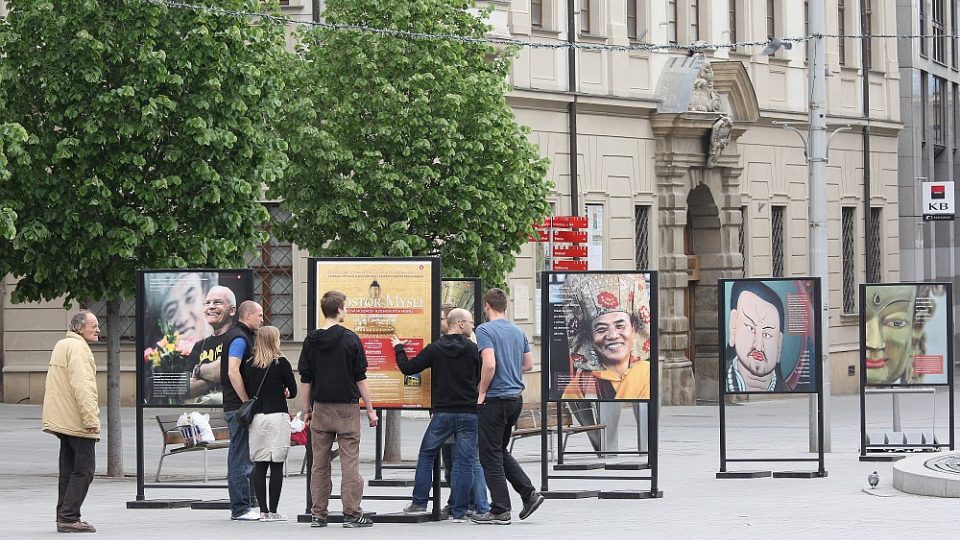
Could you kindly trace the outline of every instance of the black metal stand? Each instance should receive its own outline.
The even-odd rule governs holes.
[[[575,499],[596,497],[602,499],[641,499],[660,498],[664,493],[658,489],[658,439],[659,379],[657,339],[652,328],[650,358],[650,400],[616,400],[617,403],[647,403],[647,433],[648,449],[643,452],[641,426],[637,423],[638,451],[568,451],[564,450],[563,419],[563,406],[572,400],[550,400],[550,389],[551,359],[548,329],[554,328],[550,321],[554,315],[550,300],[550,276],[554,274],[571,274],[567,272],[554,272],[544,271],[542,275],[542,301],[541,326],[544,330],[544,341],[541,345],[541,400],[540,417],[541,439],[541,494],[547,499]],[[552,468],[556,471],[589,471],[601,469],[605,471],[650,471],[645,475],[639,475],[551,474],[548,461],[549,455],[548,403],[556,403],[557,464]],[[549,480],[577,481],[604,480],[649,482],[649,490],[606,490],[594,488],[583,488],[575,490],[550,490]],[[647,456],[647,462],[633,463],[580,462],[564,464],[564,455],[574,455],[595,455],[602,458],[611,455]],[[651,320],[657,320],[657,304],[655,294],[650,302]],[[651,291],[657,291],[657,272],[649,272]],[[617,429],[616,425],[605,429]]]
[[[883,393],[895,396],[907,394],[930,393],[936,401],[936,388],[947,386],[948,392],[948,441],[947,448],[952,452],[955,448],[955,404],[953,338],[954,323],[953,318],[952,283],[915,283],[879,284],[860,284],[859,295],[861,309],[859,334],[860,340],[860,453],[859,458],[860,462],[875,461],[896,461],[911,453],[919,451],[929,452],[942,450],[944,446],[936,440],[936,424],[932,426],[933,442],[911,442],[907,440],[897,443],[890,443],[883,441],[868,440],[866,409],[866,393]],[[867,341],[865,319],[867,287],[884,285],[911,286],[934,286],[943,287],[946,301],[943,307],[946,313],[946,368],[947,384],[872,385],[867,383],[866,372],[866,345]]]
[[[816,458],[792,458],[786,457],[764,458],[730,458],[727,454],[727,439],[726,396],[735,394],[728,394],[726,387],[726,362],[722,356],[718,364],[719,418],[719,449],[720,467],[715,477],[720,479],[781,478],[827,478],[823,444],[824,426],[823,403],[823,374],[819,363],[822,356],[822,337],[817,330],[815,341],[816,382],[817,408],[817,433],[818,449]],[[728,470],[727,463],[810,463],[817,462],[817,469],[812,471]],[[725,282],[734,280],[720,280],[718,284],[718,338],[721,354],[726,348],[726,327],[725,322],[726,296],[724,292]],[[815,282],[816,286],[812,310],[814,319],[813,327],[820,329],[820,298],[819,291],[820,283],[818,278],[796,278]],[[799,394],[810,392],[792,392]]]

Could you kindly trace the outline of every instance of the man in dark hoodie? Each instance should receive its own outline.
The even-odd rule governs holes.
[[[307,412],[305,420],[311,428],[313,463],[311,480],[312,512],[312,527],[324,527],[327,523],[329,497],[332,491],[331,472],[331,455],[333,440],[338,442],[342,473],[341,490],[345,528],[370,527],[374,522],[364,515],[361,506],[363,480],[359,472],[360,425],[358,398],[363,398],[370,427],[375,427],[378,422],[372,403],[366,380],[367,362],[359,336],[341,325],[344,320],[346,295],[338,291],[328,291],[321,298],[321,310],[325,319],[319,328],[310,332],[304,342],[298,364],[301,381],[301,394],[304,398]]]
[[[480,356],[476,345],[467,338],[473,333],[474,322],[471,313],[464,309],[457,308],[450,311],[446,321],[446,334],[427,346],[412,361],[407,358],[403,343],[396,336],[392,337],[398,368],[407,376],[431,368],[433,414],[422,440],[417,463],[412,503],[405,508],[406,512],[425,511],[432,482],[433,463],[443,443],[451,436],[455,436],[454,470],[451,481],[452,499],[451,515],[455,521],[465,521],[471,490],[476,475],[482,478],[477,457],[477,431],[478,427],[477,404],[480,369]],[[486,483],[477,488],[477,498],[486,501]]]

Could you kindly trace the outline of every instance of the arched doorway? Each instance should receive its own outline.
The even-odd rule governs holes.
[[[701,183],[691,190],[687,198],[687,214],[685,252],[688,257],[688,284],[686,294],[688,300],[685,307],[685,315],[688,319],[688,358],[692,358],[696,389],[696,400],[718,400],[718,374],[719,366],[717,286],[718,280],[723,274],[721,251],[721,225],[719,211],[710,189],[706,184]],[[697,177],[696,171],[691,171],[691,177]]]

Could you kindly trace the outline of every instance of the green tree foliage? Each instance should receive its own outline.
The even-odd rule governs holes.
[[[271,191],[294,216],[281,227],[280,234],[319,256],[384,256],[441,255],[445,276],[479,275],[486,285],[502,284],[534,223],[550,211],[545,199],[553,187],[545,178],[547,165],[505,101],[510,60],[487,45],[440,39],[419,40],[337,29],[315,28],[302,35],[302,68],[288,122],[291,166]],[[470,0],[329,0],[324,16],[328,22],[425,33],[481,37],[489,30]]]
[[[0,125],[0,193],[4,193],[2,185],[12,177],[8,167],[10,159],[19,159],[27,157],[22,146],[29,140],[25,131],[19,124],[9,123]],[[13,240],[16,231],[15,222],[17,214],[11,207],[13,203],[3,198],[11,195],[2,195],[0,199],[0,240]]]
[[[170,8],[137,0],[95,1],[11,0],[8,18],[0,29],[0,82],[6,103],[0,121],[19,122],[36,141],[24,147],[31,159],[7,165],[13,175],[2,184],[0,199],[7,199],[17,214],[17,233],[12,242],[0,242],[0,258],[19,279],[14,295],[15,301],[57,298],[93,300],[133,296],[135,269],[239,265],[245,252],[262,239],[261,226],[269,217],[259,201],[262,183],[276,180],[286,163],[282,142],[270,134],[284,95],[282,69],[285,43],[282,28],[224,15]],[[258,0],[212,0],[201,3],[254,12],[263,6]]]
[[[11,273],[20,278],[13,293],[14,302],[64,297],[67,304],[75,300],[107,300],[108,475],[123,474],[119,402],[119,298],[132,296],[136,268],[220,267],[243,264],[243,255],[264,239],[261,227],[270,216],[258,201],[264,183],[275,181],[286,165],[285,144],[272,133],[284,96],[285,39],[282,26],[196,10],[170,8],[141,0],[10,0],[8,17],[0,28],[0,85],[4,101],[0,122],[18,122],[30,136],[25,159],[9,161],[10,176],[0,184],[0,196],[18,216],[13,240],[0,240],[0,275]],[[197,0],[193,3],[254,12],[264,7],[260,0]]]

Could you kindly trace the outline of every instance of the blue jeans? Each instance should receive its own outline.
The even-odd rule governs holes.
[[[230,442],[227,459],[227,474],[228,488],[232,517],[238,517],[248,512],[253,504],[252,491],[250,478],[253,470],[253,464],[250,458],[248,434],[248,426],[241,425],[237,419],[237,411],[226,411],[223,416],[228,425],[230,436]]]
[[[452,516],[463,517],[468,509],[471,488],[475,485],[475,472],[479,466],[477,458],[477,436],[478,416],[473,413],[446,413],[440,412],[433,415],[422,440],[418,458],[413,495],[413,503],[417,505],[426,505],[432,484],[434,462],[441,447],[451,435],[455,435],[454,460],[454,468],[451,480],[452,501]],[[478,489],[476,495],[485,498],[486,490],[484,485],[482,492]]]

